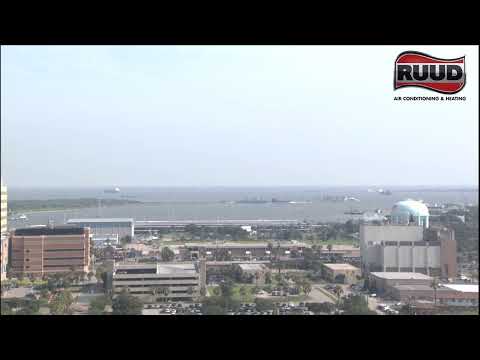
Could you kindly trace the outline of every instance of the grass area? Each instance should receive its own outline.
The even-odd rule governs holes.
[[[244,303],[250,303],[254,302],[255,298],[255,296],[251,291],[255,286],[256,285],[246,284],[237,284],[233,289],[233,297],[234,299]],[[245,295],[241,295],[240,292],[240,288],[242,288],[242,286],[245,290]]]

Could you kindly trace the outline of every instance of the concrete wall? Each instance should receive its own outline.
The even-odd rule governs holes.
[[[360,244],[368,245],[369,242],[375,243],[379,243],[382,241],[423,241],[423,228],[420,226],[387,225],[368,225],[362,224],[360,227]]]

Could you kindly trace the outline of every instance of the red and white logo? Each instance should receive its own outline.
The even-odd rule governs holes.
[[[395,90],[400,88],[409,86],[426,88],[444,94],[453,94],[457,93],[463,89],[466,81],[465,66],[465,56],[453,59],[446,59],[436,58],[423,53],[412,51],[407,51],[400,54],[395,61],[394,88]]]

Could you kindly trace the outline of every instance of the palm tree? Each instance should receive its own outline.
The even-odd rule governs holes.
[[[318,245],[317,250],[318,248],[318,253],[321,254],[323,249],[323,245]]]
[[[341,295],[343,294],[343,289],[340,285],[336,285],[334,289],[333,290],[334,293],[337,297],[337,308],[340,304]]]
[[[255,278],[255,284],[258,288],[258,281],[260,277],[260,276],[259,272],[256,272],[254,276]]]
[[[436,277],[434,277],[432,281],[431,286],[433,288],[434,294],[434,304],[436,307],[437,299],[437,290],[439,283],[438,278]]]
[[[302,284],[302,289],[307,298],[309,294],[312,290],[312,287],[309,281],[305,280]]]

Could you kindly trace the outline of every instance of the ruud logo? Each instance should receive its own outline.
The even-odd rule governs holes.
[[[426,88],[444,94],[456,94],[464,88],[466,79],[465,70],[465,57],[453,59],[446,59],[436,58],[423,53],[411,51],[400,53],[395,62],[395,68],[394,89],[410,86]]]

